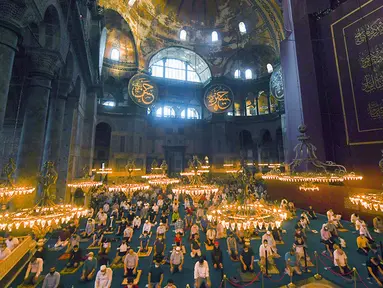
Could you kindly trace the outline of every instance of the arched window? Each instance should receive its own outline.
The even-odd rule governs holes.
[[[119,61],[120,57],[120,51],[118,49],[114,48],[113,48],[111,52],[111,59],[115,61]]]
[[[174,118],[175,116],[175,111],[173,107],[169,106],[163,106],[165,107],[160,107],[156,110],[155,115],[157,117]]]
[[[267,97],[266,93],[264,91],[260,91],[258,95],[258,103],[259,115],[269,114],[268,100]]]
[[[151,58],[149,65],[149,69],[152,76],[177,80],[200,83],[207,83],[212,77],[209,67],[202,57],[190,50],[180,47],[169,47],[160,51]],[[175,57],[169,58],[170,54]]]
[[[269,74],[273,73],[273,67],[270,63],[268,64],[267,65],[267,70]]]
[[[180,40],[182,41],[186,41],[187,37],[187,32],[185,30],[181,30],[180,33]]]
[[[239,30],[241,34],[245,34],[247,33],[246,26],[244,22],[240,22],[239,25]]]
[[[245,78],[248,79],[252,79],[253,78],[252,74],[252,70],[251,69],[247,69],[245,72]]]
[[[235,70],[234,77],[234,78],[239,79],[241,76],[241,72],[239,69]]]
[[[199,116],[199,115],[198,111],[194,108],[188,108],[186,114],[186,109],[181,112],[181,118],[183,119],[187,118],[188,119],[200,119]]]
[[[218,33],[215,31],[213,31],[212,34],[212,42],[217,42],[218,40]]]

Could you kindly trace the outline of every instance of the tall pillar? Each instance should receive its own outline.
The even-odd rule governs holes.
[[[43,155],[46,124],[51,86],[51,82],[60,64],[58,53],[42,49],[35,49],[30,51],[31,68],[30,73],[30,83],[27,89],[28,93],[28,97],[19,146],[17,161],[17,178],[19,182],[32,184],[36,184],[36,176],[40,170]]]
[[[56,169],[58,169],[60,157],[61,138],[62,136],[64,122],[65,108],[68,94],[72,86],[70,80],[58,80],[53,86],[52,96],[50,103],[48,121],[47,132],[46,132],[43,162],[50,161],[54,162]]]
[[[12,75],[12,70],[14,61],[15,53],[17,50],[17,45],[19,37],[16,31],[10,28],[3,26],[5,24],[0,21],[0,64],[1,62],[0,69],[0,133],[3,128],[4,119],[6,111],[8,95],[10,82]],[[0,11],[0,17],[2,16]]]
[[[83,138],[82,143],[81,156],[82,154],[81,168],[85,167],[85,165],[92,169],[94,148],[95,135],[95,131],[97,118],[97,94],[94,88],[91,91],[87,93],[87,98],[86,103],[85,114],[84,127],[82,135]]]
[[[68,97],[65,108],[65,111],[63,127],[61,138],[60,155],[58,170],[58,179],[56,187],[56,196],[58,199],[67,200],[66,195],[66,191],[68,172],[68,168],[71,163],[69,163],[70,155],[70,151],[72,134],[74,119],[74,112],[78,104],[78,98],[72,97]]]

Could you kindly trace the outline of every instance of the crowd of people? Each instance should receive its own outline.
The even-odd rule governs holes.
[[[95,288],[110,288],[113,282],[113,270],[120,265],[124,272],[126,287],[131,288],[138,287],[137,280],[145,275],[139,273],[140,256],[151,257],[153,265],[145,271],[149,288],[157,288],[161,287],[174,288],[176,284],[171,277],[164,283],[164,273],[167,268],[170,275],[184,272],[185,261],[194,261],[194,287],[212,287],[209,267],[223,272],[224,268],[223,254],[227,253],[231,260],[240,262],[241,273],[255,275],[255,258],[259,258],[259,268],[266,278],[270,276],[270,271],[275,264],[275,259],[284,258],[285,268],[284,274],[292,275],[305,273],[312,252],[307,242],[307,233],[318,233],[328,255],[332,260],[334,265],[333,270],[346,277],[352,277],[344,248],[346,243],[339,235],[338,230],[343,228],[340,220],[341,216],[335,214],[331,209],[327,213],[327,221],[319,232],[310,228],[311,221],[317,221],[317,215],[311,206],[297,217],[297,211],[293,203],[283,199],[279,207],[287,212],[291,220],[297,218],[295,226],[294,241],[288,252],[281,256],[278,252],[277,244],[283,242],[284,230],[274,227],[266,230],[254,229],[249,231],[242,229],[227,229],[220,224],[208,221],[205,211],[209,206],[235,200],[236,195],[240,194],[239,188],[228,186],[215,195],[202,195],[196,203],[188,196],[183,197],[158,189],[151,193],[139,192],[129,199],[113,202],[107,201],[100,207],[93,207],[84,226],[77,220],[59,230],[54,248],[63,249],[69,255],[66,267],[70,269],[81,269],[80,282],[94,282]],[[364,221],[357,214],[353,214],[351,221],[359,235],[356,240],[358,248],[358,252],[366,256],[366,265],[370,276],[381,286],[383,277],[382,259]],[[36,284],[43,269],[45,254],[44,242],[38,242],[35,253],[28,264],[24,280],[24,284]],[[60,273],[52,266],[43,281],[43,288],[58,288],[60,281]],[[18,244],[17,239],[9,236],[5,242],[0,243],[0,260],[6,258]],[[80,243],[88,240],[97,253],[91,251],[87,253],[80,247]],[[258,251],[254,251],[250,242],[253,236],[261,239]],[[252,196],[267,201],[267,190]],[[135,251],[132,242],[134,236],[139,239],[139,249]],[[374,222],[375,231],[380,229],[381,218]],[[118,242],[118,248],[116,253],[112,251],[112,242]],[[221,248],[222,238],[226,238],[227,250]],[[172,239],[170,248],[167,245],[169,238]]]

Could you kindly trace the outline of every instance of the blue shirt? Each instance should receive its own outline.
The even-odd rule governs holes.
[[[297,263],[295,253],[292,255],[291,256],[290,252],[287,252],[285,255],[285,261],[289,262],[288,263],[288,265],[292,266],[296,266],[296,261]]]

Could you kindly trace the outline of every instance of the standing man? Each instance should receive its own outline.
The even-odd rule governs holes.
[[[346,253],[343,251],[339,245],[335,244],[334,247],[335,249],[333,254],[334,256],[334,264],[337,271],[339,273],[343,275],[350,275],[348,274],[352,271],[351,270],[348,266],[347,257]]]
[[[94,256],[94,254],[93,252],[89,252],[87,256],[87,258],[84,262],[84,264],[81,279],[79,280],[84,281],[92,281],[96,273],[97,265],[97,260]]]
[[[209,269],[207,261],[202,257],[201,257],[198,262],[196,262],[194,269],[194,276],[195,284],[195,288],[199,288],[203,282],[207,288],[211,288],[211,284],[209,274]]]
[[[34,285],[37,283],[38,279],[38,278],[43,270],[43,261],[41,258],[37,258],[35,257],[37,256],[33,255],[28,265],[28,266],[25,277],[24,278],[24,285]]]
[[[254,272],[254,254],[253,250],[248,246],[250,246],[249,243],[245,243],[243,250],[241,253],[240,257],[242,272]]]
[[[161,288],[164,276],[164,272],[158,260],[155,260],[155,264],[153,265],[149,271],[148,276],[148,288]]]
[[[170,258],[170,271],[172,274],[176,272],[177,270],[181,273],[182,269],[184,261],[184,257],[182,251],[181,253],[181,248],[182,247],[178,246],[172,252]]]
[[[49,272],[45,277],[42,287],[43,288],[58,288],[60,284],[60,273],[56,271],[56,269],[55,267],[51,267]]]
[[[138,256],[131,247],[129,250],[129,253],[125,256],[124,265],[124,277],[130,278],[134,278],[137,272],[138,262]]]

